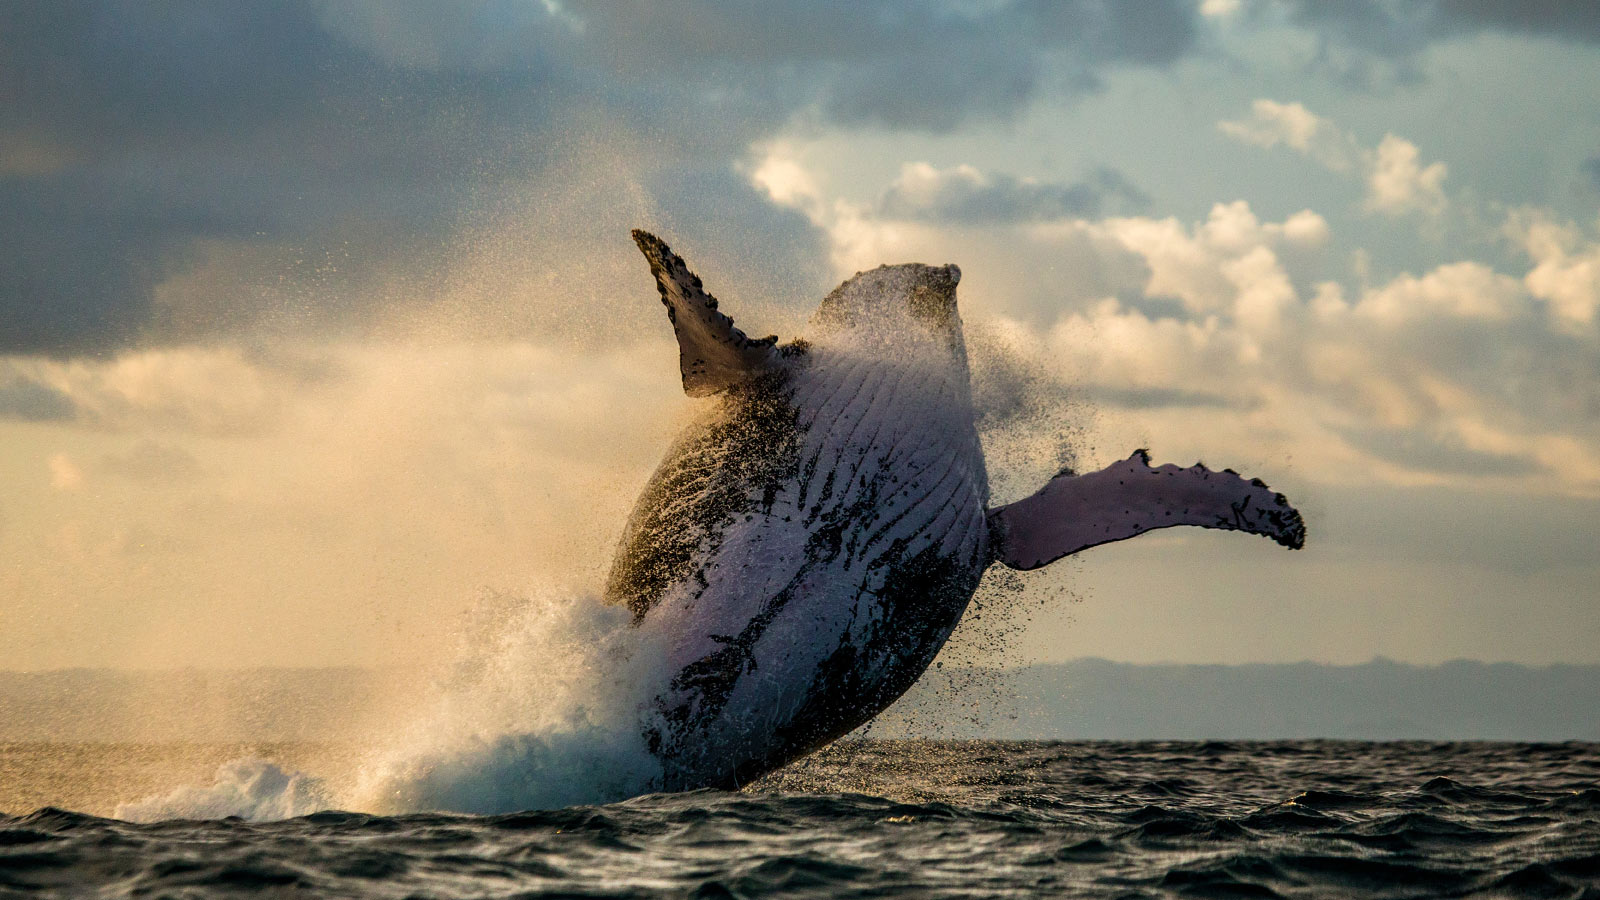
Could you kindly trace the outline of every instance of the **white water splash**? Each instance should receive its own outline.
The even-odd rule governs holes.
[[[422,809],[490,813],[617,800],[649,790],[662,777],[659,765],[643,746],[640,710],[662,681],[654,663],[663,656],[643,644],[643,632],[629,627],[630,614],[624,606],[606,605],[589,596],[549,595],[517,604],[492,616],[490,626],[464,636],[480,646],[466,649],[451,683],[442,687],[431,710],[418,718],[408,733],[362,774],[351,796],[358,808],[389,813]]]
[[[659,663],[664,654],[650,650],[645,632],[629,627],[629,611],[584,594],[548,592],[532,597],[494,597],[483,603],[479,623],[462,634],[464,647],[451,671],[418,706],[418,713],[359,771],[320,778],[257,760],[237,760],[224,765],[210,786],[186,786],[170,793],[118,806],[116,817],[138,821],[236,816],[252,820],[280,819],[332,808],[387,814],[427,811],[485,814],[613,801],[646,792],[661,783],[660,765],[644,746],[641,724],[646,702],[663,683]]]
[[[219,766],[214,783],[208,786],[183,786],[169,793],[119,805],[114,813],[117,818],[140,822],[174,819],[217,819],[234,816],[252,820],[273,820],[307,814],[327,807],[329,798],[323,781],[305,773],[287,772],[271,762],[259,759],[237,759]]]

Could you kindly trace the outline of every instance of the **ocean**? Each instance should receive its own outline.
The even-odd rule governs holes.
[[[186,779],[245,748],[292,766],[341,751],[333,747],[285,744],[247,748],[220,745],[0,744],[0,845],[0,898],[267,897],[350,898],[674,897],[1452,898],[1457,897],[1600,898],[1600,743],[900,741],[843,741],[737,792],[706,791],[643,796],[617,803],[487,816],[421,814],[382,816],[330,811],[279,821],[171,821],[137,824],[106,818],[113,800],[138,796],[170,779]],[[80,810],[28,807],[46,795]]]

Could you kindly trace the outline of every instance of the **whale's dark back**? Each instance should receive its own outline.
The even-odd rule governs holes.
[[[711,420],[691,429],[672,446],[646,486],[627,525],[605,588],[606,600],[628,605],[637,623],[677,584],[691,583],[697,597],[710,583],[699,563],[717,554],[731,526],[748,516],[771,515],[784,490],[791,490],[798,477],[801,430],[793,401],[790,369],[781,369],[728,391],[719,402]]]

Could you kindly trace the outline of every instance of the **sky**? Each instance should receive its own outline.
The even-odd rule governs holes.
[[[982,595],[1013,626],[999,656],[1024,661],[1095,656],[1133,662],[1600,661],[1600,5],[1492,0],[892,0],[845,3],[310,0],[231,4],[26,1],[0,4],[0,668],[405,664],[440,652],[500,597],[595,591],[633,500],[668,441],[703,402],[681,396],[671,334],[627,229],[648,227],[685,256],[747,332],[794,337],[821,296],[843,277],[884,262],[956,263],[996,502],[1027,495],[1064,462],[1092,469],[1148,446],[1156,461],[1230,466],[1284,490],[1308,518],[1308,548],[1298,554],[1236,535],[1174,530],[1095,550]]]

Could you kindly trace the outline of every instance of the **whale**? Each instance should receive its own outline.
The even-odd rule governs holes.
[[[640,736],[661,767],[660,789],[738,788],[855,730],[888,707],[921,677],[957,625],[988,566],[1032,570],[1089,548],[1177,525],[1259,534],[1293,550],[1305,545],[1303,518],[1281,493],[1229,470],[1154,464],[1143,448],[1098,472],[1061,471],[1026,499],[992,507],[956,293],[962,273],[956,265],[897,264],[856,273],[823,298],[801,336],[781,344],[776,336],[751,338],[741,331],[683,259],[652,233],[636,229],[631,235],[646,260],[676,338],[683,391],[704,401],[649,478],[623,531],[604,589],[604,600],[627,607],[633,627],[652,636],[665,675],[640,712]]]

